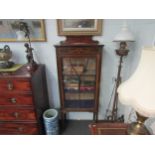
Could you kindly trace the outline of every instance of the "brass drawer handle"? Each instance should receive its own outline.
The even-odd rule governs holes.
[[[14,112],[13,114],[15,118],[19,118],[19,113],[18,112]]]
[[[12,98],[10,100],[12,104],[13,102],[13,104],[17,103],[17,102],[16,98]]]
[[[23,131],[24,130],[23,127],[19,127],[18,130],[19,131]]]
[[[9,81],[7,84],[8,91],[9,90],[13,90],[13,83]]]

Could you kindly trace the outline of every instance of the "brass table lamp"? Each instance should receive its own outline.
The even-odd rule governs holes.
[[[119,99],[122,104],[129,105],[137,112],[137,122],[132,122],[128,130],[129,134],[149,134],[149,132],[145,126],[144,125],[145,120],[150,117],[155,117],[155,96],[154,92],[155,84],[155,47],[144,47],[141,53],[141,57],[138,65],[137,68],[132,76],[126,81],[121,84],[118,88]]]

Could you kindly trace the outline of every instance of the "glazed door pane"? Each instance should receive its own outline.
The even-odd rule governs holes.
[[[62,72],[63,74],[64,95],[65,99],[64,106],[67,108],[90,108],[94,107],[95,101],[95,91],[96,71],[96,58],[63,58],[62,62],[63,70]]]

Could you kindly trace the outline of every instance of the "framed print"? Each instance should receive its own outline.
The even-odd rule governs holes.
[[[57,22],[58,31],[58,35],[63,36],[84,35],[101,35],[102,31],[102,19],[58,19]]]
[[[38,19],[21,19],[23,20],[17,19],[0,19],[0,42],[16,42],[27,41],[23,34],[22,40],[19,36],[20,34],[21,36],[21,32],[19,28],[19,22],[26,22],[28,26],[28,28],[30,32],[30,38],[32,42],[41,42],[46,41],[46,37],[45,30],[44,20]]]

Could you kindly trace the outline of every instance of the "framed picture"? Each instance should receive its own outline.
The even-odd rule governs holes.
[[[102,19],[58,19],[57,22],[58,31],[58,35],[63,36],[80,35],[101,35],[102,31]]]
[[[17,19],[0,19],[0,42],[17,42],[26,41],[28,40],[24,37],[24,33],[22,38],[21,39],[22,32],[21,34],[19,27],[19,22],[26,22],[28,26],[30,33],[30,38],[32,42],[42,42],[46,41],[46,37],[45,30],[44,20],[36,19],[21,19],[23,20]]]

